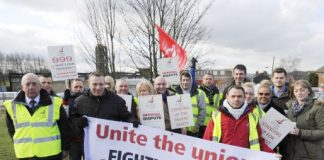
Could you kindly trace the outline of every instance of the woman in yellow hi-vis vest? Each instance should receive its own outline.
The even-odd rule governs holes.
[[[14,148],[16,157],[20,159],[39,159],[54,160],[61,159],[67,155],[69,143],[66,143],[68,127],[66,114],[63,107],[61,107],[62,102],[61,98],[49,96],[46,90],[41,89],[39,80],[36,74],[28,73],[22,77],[22,89],[14,99],[5,102],[4,105],[6,109],[7,119],[7,125],[9,133],[13,140]],[[64,149],[62,157],[62,149]]]
[[[218,110],[213,113],[212,118],[207,127],[203,138],[207,140],[217,141],[218,142],[241,147],[248,148],[253,150],[264,151],[273,153],[273,151],[266,145],[264,140],[261,136],[261,130],[259,124],[259,118],[253,111],[254,107],[248,105],[244,102],[245,98],[244,93],[244,88],[238,85],[234,85],[229,88],[227,94],[222,106],[220,106]]]

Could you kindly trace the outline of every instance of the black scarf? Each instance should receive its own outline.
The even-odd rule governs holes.
[[[207,86],[202,85],[202,86],[199,88],[203,90],[208,98],[210,106],[211,105],[213,105],[213,97],[214,95],[219,93],[219,92],[216,86],[215,85]]]

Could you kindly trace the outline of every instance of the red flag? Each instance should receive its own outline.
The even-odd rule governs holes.
[[[177,56],[178,60],[179,69],[182,70],[186,64],[187,62],[187,56],[185,50],[172,39],[164,30],[157,25],[155,24],[159,33],[159,41],[160,49],[163,54],[165,58]]]

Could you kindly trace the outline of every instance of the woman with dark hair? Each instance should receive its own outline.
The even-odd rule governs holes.
[[[292,99],[287,102],[288,110],[287,116],[291,121],[296,122],[296,127],[292,130],[288,136],[287,145],[285,155],[283,155],[283,160],[323,160],[324,158],[323,152],[321,146],[321,140],[324,140],[324,106],[319,103],[313,101],[313,92],[311,86],[309,82],[305,80],[300,80],[295,82],[294,82],[291,88],[292,92]]]

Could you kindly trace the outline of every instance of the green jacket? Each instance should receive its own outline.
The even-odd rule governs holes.
[[[300,132],[298,136],[288,135],[286,151],[286,155],[283,155],[283,160],[324,160],[324,155],[321,146],[321,141],[324,140],[324,106],[315,105],[314,102],[305,106],[303,111],[296,117],[293,116],[291,108],[292,101],[288,101],[287,104],[288,108],[288,112],[287,117],[292,121],[297,123],[297,128],[299,128]]]

